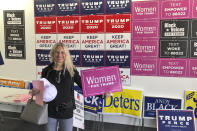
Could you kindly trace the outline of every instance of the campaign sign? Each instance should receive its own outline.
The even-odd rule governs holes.
[[[111,95],[113,96],[111,96],[106,99],[104,99],[104,106],[103,113],[111,114],[118,115],[116,114],[127,116],[139,118],[141,118],[142,108],[142,100],[143,92],[140,90],[135,90],[123,89],[123,91],[121,92],[116,92]]]
[[[74,15],[78,15],[79,13],[79,0],[58,0],[56,1],[56,5],[57,15],[59,16]]]
[[[106,43],[105,41],[106,45],[106,50],[130,50],[131,46],[131,33],[114,33],[110,34],[105,34],[106,38]]]
[[[119,68],[120,72],[120,76],[122,81],[122,85],[128,85],[126,86],[131,85],[131,81],[130,68]]]
[[[80,0],[80,11],[81,15],[92,14],[104,14],[104,0]]]
[[[104,34],[81,34],[81,49],[84,50],[104,50]]]
[[[104,66],[104,51],[82,51],[82,67],[93,67]]]
[[[88,96],[90,97],[85,97],[84,102],[84,111],[85,111],[92,114],[96,115],[97,113],[101,113],[103,108],[103,99],[101,97],[95,96]]]
[[[190,40],[190,58],[197,58],[197,40]]]
[[[159,75],[162,76],[166,76],[181,77],[185,77],[186,75],[187,66],[187,62],[186,59],[160,59],[159,64]]]
[[[15,80],[5,79],[1,79],[0,77],[0,86],[7,87],[17,88],[21,88],[24,89],[25,87],[25,81],[19,80]]]
[[[90,15],[86,16],[81,16],[81,33],[103,33],[104,31],[104,15]]]
[[[154,58],[158,57],[158,51],[159,41],[157,40],[135,40],[131,41],[133,42],[132,46],[132,50],[131,52],[133,57],[156,57]]]
[[[79,16],[64,16],[60,17],[57,17],[57,33],[79,33],[79,22],[80,24],[79,20]]]
[[[5,41],[9,41],[13,43],[24,42],[25,40],[24,41],[25,37],[24,39],[25,33],[25,29],[23,28],[21,28],[17,26],[18,27],[6,27],[5,30]]]
[[[35,17],[35,33],[38,34],[43,34],[56,33],[56,17]]]
[[[131,31],[131,15],[129,14],[115,14],[111,15],[106,15],[106,32],[108,33],[112,32],[110,33],[130,33]]]
[[[109,14],[113,14],[120,13],[118,14],[127,13],[131,13],[130,9],[131,7],[131,1],[129,0],[105,0],[106,9],[106,13]]]
[[[37,66],[48,65],[50,64],[50,58],[49,60],[50,57],[49,52],[51,51],[49,50],[44,50],[36,49],[36,64]]]
[[[193,110],[194,112],[195,118],[197,118],[197,103],[196,105],[197,101],[197,91],[186,90],[185,93],[185,109],[189,110]]]
[[[43,49],[50,50],[56,42],[56,34],[36,34],[36,49]]]
[[[192,19],[191,22],[191,37],[196,39],[197,37],[197,26],[196,28],[197,20],[196,19]]]
[[[181,109],[182,107],[182,99],[167,98],[161,97],[157,97],[145,96],[144,99],[144,117],[151,117],[155,118],[156,116],[156,110],[159,109]]]
[[[133,34],[133,39],[140,39],[141,41],[142,37],[144,39],[156,38],[159,38],[159,22],[157,21],[135,21],[131,22],[133,23],[133,28],[132,26]]]
[[[16,44],[11,44],[6,42],[5,47],[5,57],[11,59],[25,59],[26,58],[26,54],[25,47],[24,43]]]
[[[132,16],[134,20],[138,20],[151,19],[159,19],[159,2],[157,1],[143,1],[145,2],[139,1],[141,2],[132,2]]]
[[[2,13],[4,13],[4,26],[24,26],[25,25],[24,10],[6,10]]]
[[[189,62],[189,76],[192,77],[197,77],[197,60],[195,59],[190,59]]]
[[[184,19],[189,18],[191,13],[190,14],[191,8],[189,8],[190,6],[190,0],[175,0],[177,1],[171,0],[162,0],[160,5],[161,7],[161,19]]]
[[[57,1],[51,0],[34,0],[34,4],[35,16],[46,16],[55,15],[56,13],[55,6],[55,2]]]
[[[90,96],[100,95],[105,93],[106,92],[118,92],[122,91],[122,80],[121,82],[119,67],[117,66],[110,66],[108,67],[104,67],[96,68],[85,70],[81,70],[81,77],[83,90],[83,94],[85,97]]]
[[[180,109],[176,110],[157,110],[157,131],[195,131],[195,123],[194,112],[190,110],[183,110]]]
[[[73,112],[73,126],[78,128],[82,129],[86,128],[83,126],[85,126],[84,119],[84,99],[83,95],[75,91],[74,92],[75,102],[76,108]]]
[[[117,65],[121,68],[130,68],[130,51],[106,51],[106,56],[105,60],[106,66],[113,66]]]
[[[188,40],[160,40],[160,48],[159,52],[160,50],[159,54],[160,58],[186,58],[188,53]]]
[[[133,58],[131,61],[131,75],[140,75],[153,76],[151,75],[155,76],[154,75],[156,76],[157,74],[157,59],[147,58]]]
[[[80,50],[81,49],[80,44],[80,35],[78,34],[57,34],[57,41],[61,43],[64,43],[67,47],[69,50]]]
[[[197,18],[197,1],[196,0],[192,0],[191,4],[192,2],[192,18]]]
[[[79,50],[70,50],[70,54],[72,58],[73,64],[76,66],[80,66],[81,65],[80,60],[81,56],[80,58],[81,54]]]
[[[182,38],[188,38],[189,34],[189,20],[161,20],[160,29],[160,37],[163,38],[175,38],[173,37]]]

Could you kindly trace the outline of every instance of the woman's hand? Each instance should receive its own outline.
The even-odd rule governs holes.
[[[111,96],[111,93],[109,92],[105,92],[105,94],[104,94],[106,99]]]
[[[31,88],[33,89],[29,91],[29,95],[30,93],[33,97],[34,96],[40,93],[40,90],[36,88]]]

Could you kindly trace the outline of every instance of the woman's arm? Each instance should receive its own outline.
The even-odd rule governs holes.
[[[75,74],[74,75],[74,82],[81,88],[82,88],[81,77],[79,74],[80,73],[76,70],[78,69],[74,69]]]
[[[44,69],[43,69],[41,74],[41,78],[46,78],[47,72],[46,68]]]

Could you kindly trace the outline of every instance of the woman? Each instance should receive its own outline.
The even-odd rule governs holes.
[[[73,111],[76,107],[75,106],[74,95],[74,91],[73,86],[74,88],[74,81],[80,88],[81,86],[81,78],[78,72],[73,64],[69,51],[66,46],[62,43],[56,43],[51,50],[50,53],[51,64],[42,70],[42,78],[45,78],[52,84],[57,88],[57,95],[55,99],[50,102],[48,102],[48,113],[49,119],[48,117],[47,131],[57,131],[57,125],[59,122],[59,130],[62,131],[72,131],[73,125]]]
[[[48,102],[48,118],[47,131],[57,131],[57,125],[59,122],[59,131],[72,131],[73,127],[73,110],[77,107],[75,106],[74,93],[74,81],[78,86],[82,88],[81,82],[81,78],[78,71],[77,71],[75,66],[73,64],[68,48],[62,43],[56,43],[51,50],[50,53],[51,64],[42,70],[42,75],[41,77],[46,79],[53,85],[57,88],[57,93],[56,97],[52,101]],[[39,90],[33,88],[32,93],[32,95],[39,93]],[[104,94],[107,97],[111,94],[108,92]]]

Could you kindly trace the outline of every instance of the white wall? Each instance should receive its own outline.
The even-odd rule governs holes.
[[[35,53],[35,37],[34,14],[34,10],[33,6],[34,0],[3,0],[1,1],[0,2],[0,50],[2,54],[4,61],[5,64],[0,66],[0,78],[16,79],[21,80],[31,80],[36,79],[36,72]],[[3,10],[24,10],[25,14],[25,35],[26,55],[26,59],[24,60],[16,59],[5,59],[5,50],[4,31],[3,12]]]
[[[1,0],[0,3],[0,50],[3,56],[5,65],[1,66],[0,67],[0,78],[14,79],[23,80],[31,80],[36,79],[36,73],[35,50],[35,40],[34,15],[33,0]],[[166,77],[136,76],[132,76],[131,79],[131,86],[126,88],[139,89],[140,89],[144,90],[144,95],[153,96],[160,96],[178,98],[184,98],[184,90],[197,90],[197,79],[195,78],[182,78]],[[24,10],[25,12],[25,22],[26,56],[26,60],[5,59],[5,51],[4,34],[3,11],[4,10]],[[131,119],[124,117],[110,116],[106,116],[104,120],[104,121],[108,122],[112,122],[124,124],[130,124],[139,123],[134,120],[135,119]],[[154,125],[154,122],[151,123]],[[87,118],[91,119],[90,117]]]

